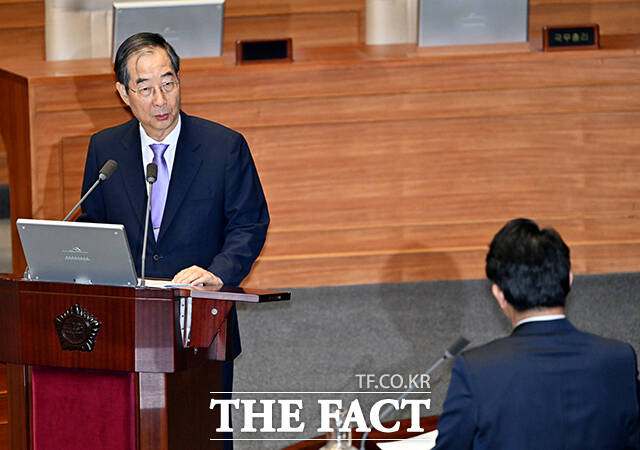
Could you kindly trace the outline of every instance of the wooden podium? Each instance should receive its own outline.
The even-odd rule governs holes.
[[[10,449],[88,448],[183,449],[222,448],[222,441],[215,441],[219,417],[208,408],[213,393],[222,391],[222,362],[230,357],[230,324],[227,318],[235,301],[259,302],[290,300],[290,293],[228,287],[152,288],[133,288],[28,281],[4,277],[0,282],[0,361],[8,363]]]

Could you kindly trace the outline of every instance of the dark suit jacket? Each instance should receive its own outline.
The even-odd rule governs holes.
[[[242,135],[219,124],[181,113],[181,126],[162,223],[157,242],[149,229],[146,263],[146,277],[171,278],[179,271],[192,265],[201,266],[221,278],[226,285],[237,285],[246,277],[263,246],[269,222],[268,210],[256,169],[247,144]],[[83,193],[87,191],[97,178],[98,171],[107,160],[114,159],[118,164],[118,170],[89,196],[83,205],[83,215],[80,220],[124,225],[138,274],[140,274],[147,194],[142,158],[138,120],[134,119],[121,125],[104,130],[92,136],[89,146],[83,181]],[[236,336],[238,345],[234,345],[234,354],[239,353],[239,336]],[[236,324],[234,307],[232,325]]]
[[[630,345],[577,330],[567,319],[553,321],[525,323],[517,327],[510,336],[463,353],[455,362],[449,389],[438,425],[437,449],[512,449],[516,450],[569,449],[615,449],[638,448],[638,394],[636,356]]]

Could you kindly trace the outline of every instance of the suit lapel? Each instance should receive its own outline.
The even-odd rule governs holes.
[[[181,112],[181,129],[172,170],[170,183],[159,235],[158,242],[162,239],[175,217],[202,163],[201,148],[198,138],[195,133],[191,128],[191,122],[189,117]]]
[[[117,160],[123,181],[134,215],[142,226],[144,224],[144,213],[146,206],[147,193],[145,184],[141,150],[139,127],[137,120],[133,120],[132,125],[126,132],[122,140],[122,147]]]

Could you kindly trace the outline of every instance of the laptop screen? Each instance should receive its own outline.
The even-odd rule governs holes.
[[[17,219],[17,227],[32,280],[119,286],[137,286],[137,277],[125,231],[123,225],[72,222],[26,219]]]

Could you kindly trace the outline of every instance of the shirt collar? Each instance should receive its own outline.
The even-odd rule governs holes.
[[[151,144],[161,143],[168,144],[170,148],[175,148],[179,137],[181,126],[181,118],[179,114],[177,123],[173,130],[160,142],[155,140],[148,136],[148,135],[142,126],[142,124],[139,124],[140,134],[143,148],[147,148]]]
[[[521,320],[513,327],[516,328],[522,324],[530,322],[535,322],[548,321],[564,319],[566,318],[566,314],[549,314],[547,315],[533,316]]]

